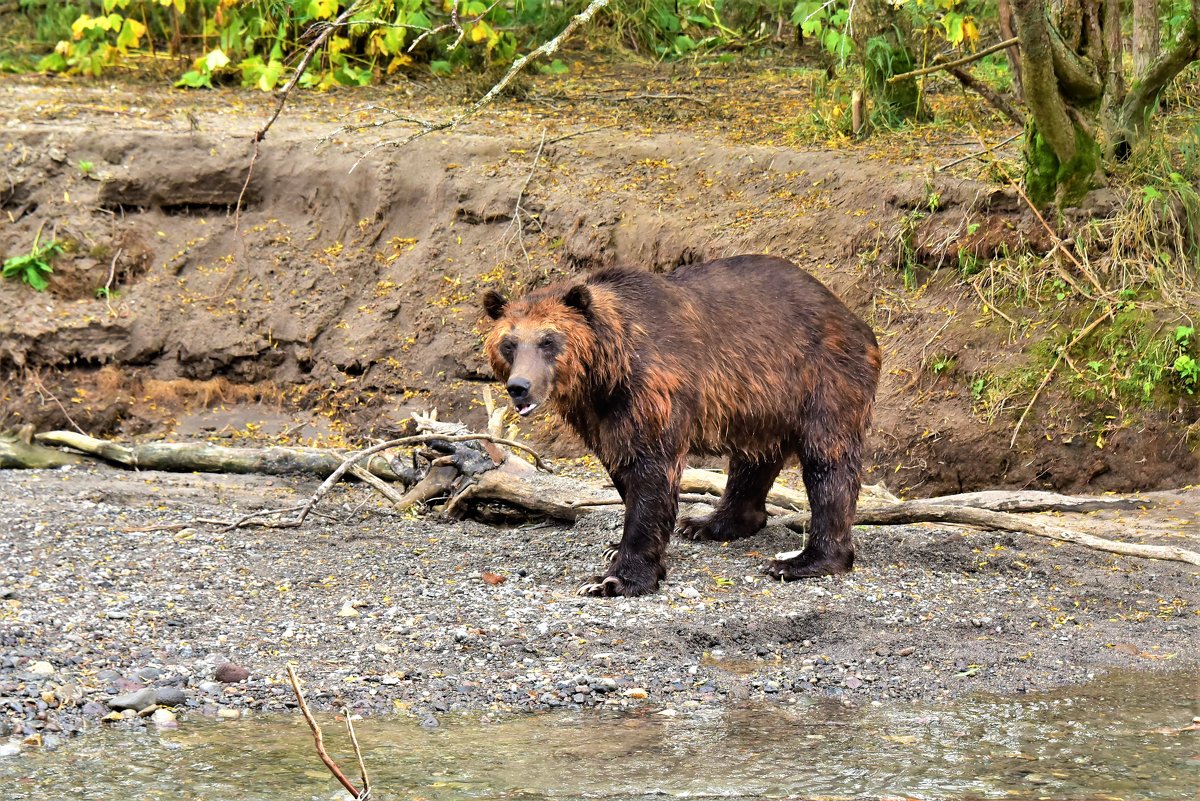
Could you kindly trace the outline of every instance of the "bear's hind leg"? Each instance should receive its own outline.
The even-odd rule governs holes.
[[[762,529],[767,520],[766,498],[784,463],[783,457],[750,457],[735,455],[730,458],[729,477],[725,492],[715,510],[708,515],[680,520],[677,529],[681,536],[695,540],[729,541],[750,536]]]
[[[802,461],[803,477],[812,511],[811,530],[806,547],[796,556],[785,560],[774,559],[769,561],[763,570],[776,579],[789,580],[838,574],[852,571],[854,562],[854,549],[851,532],[860,484],[859,468],[856,459],[847,459],[832,463],[813,458]]]

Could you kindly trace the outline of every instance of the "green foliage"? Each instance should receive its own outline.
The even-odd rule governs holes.
[[[30,251],[25,254],[10,257],[3,262],[2,274],[5,279],[18,279],[38,292],[45,291],[49,284],[49,277],[52,273],[51,261],[64,251],[62,245],[56,241],[40,244],[40,232]]]
[[[849,34],[850,8],[847,0],[834,0],[830,2],[821,2],[817,0],[801,0],[795,6],[791,15],[791,20],[799,29],[803,37],[817,40],[823,50],[840,61],[844,61],[853,52],[854,43]]]

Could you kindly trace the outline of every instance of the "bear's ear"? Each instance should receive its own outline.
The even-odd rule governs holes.
[[[495,290],[489,290],[482,296],[482,306],[489,317],[494,320],[500,319],[503,315],[508,302],[506,298]]]
[[[592,298],[589,287],[584,284],[578,284],[567,290],[562,300],[567,307],[578,311],[584,315],[584,317],[590,319]]]

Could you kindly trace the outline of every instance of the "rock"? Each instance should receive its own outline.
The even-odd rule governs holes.
[[[120,712],[113,711],[101,718],[101,722],[118,722],[124,720],[124,715]]]
[[[124,693],[114,697],[107,702],[110,709],[119,711],[126,710],[132,710],[138,712],[156,703],[156,691],[151,688],[146,688],[129,693]]]
[[[223,707],[217,710],[217,717],[224,719],[235,719],[241,717],[241,712],[237,709]]]
[[[222,695],[223,689],[220,683],[213,681],[206,681],[199,684],[199,689],[206,694],[213,695]]]
[[[27,668],[27,672],[40,676],[51,676],[56,672],[54,666],[46,661],[40,660],[35,662]]]
[[[99,717],[105,714],[108,710],[108,706],[95,701],[88,701],[83,706],[81,710],[82,714],[86,717]]]
[[[182,689],[175,687],[163,687],[156,690],[156,703],[161,706],[178,706],[183,705],[186,701],[186,695]]]
[[[592,685],[595,690],[601,692],[614,692],[618,687],[616,680],[609,677],[603,677],[595,680]]]
[[[337,614],[338,617],[358,617],[360,614],[355,607],[356,602],[352,600],[345,602],[339,610]]]
[[[11,757],[18,756],[21,752],[21,747],[19,744],[11,742],[6,742],[4,743],[0,743],[0,758]]]
[[[898,656],[905,657],[912,655],[916,651],[915,647],[909,646],[899,650],[897,653]]]
[[[635,688],[630,688],[624,691],[623,695],[626,697],[636,699],[644,699],[648,697],[648,691],[643,688],[633,687]]]
[[[151,717],[152,722],[160,728],[178,728],[178,723],[175,714],[167,709],[160,708],[155,711]]]
[[[246,668],[230,663],[226,663],[217,667],[214,674],[217,681],[224,683],[235,683],[243,681],[249,678],[250,673]]]

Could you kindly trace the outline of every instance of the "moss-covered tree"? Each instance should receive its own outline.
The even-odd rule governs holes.
[[[1031,113],[1025,148],[1027,189],[1034,202],[1072,205],[1103,181],[1102,166],[1105,161],[1126,159],[1133,144],[1144,134],[1163,90],[1191,63],[1200,59],[1200,0],[1186,0],[1175,37],[1140,72],[1128,77],[1124,61],[1125,40],[1121,0],[1013,0],[1013,5],[1021,46],[1021,69],[1025,99]]]

